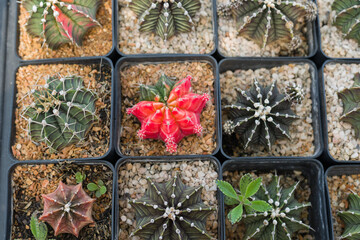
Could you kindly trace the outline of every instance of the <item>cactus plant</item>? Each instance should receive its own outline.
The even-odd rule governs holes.
[[[83,81],[81,77],[73,76],[65,77],[51,77],[47,78],[46,83],[37,87],[32,89],[26,96],[30,97],[31,104],[25,108],[21,115],[24,118],[28,121],[28,133],[31,137],[32,141],[39,142],[45,142],[52,151],[60,150],[68,146],[83,140],[92,125],[97,119],[95,112],[95,106],[96,94],[83,86]]]
[[[286,87],[286,94],[289,99],[294,102],[298,104],[302,104],[301,103],[305,96],[305,93],[302,87],[292,82],[293,83],[289,83]]]
[[[144,196],[138,200],[130,201],[131,206],[135,209],[136,219],[136,227],[131,236],[135,235],[145,239],[194,239],[211,239],[211,237],[206,231],[206,219],[214,210],[210,207],[206,206],[201,199],[201,191],[202,187],[190,187],[185,185],[180,178],[177,172],[174,178],[164,183],[158,183],[154,182],[149,178],[147,178],[148,184],[148,188]]]
[[[60,181],[58,186],[56,190],[50,194],[42,195],[44,203],[44,210],[43,214],[38,219],[46,222],[51,225],[54,230],[55,237],[56,236],[62,233],[70,233],[78,237],[80,230],[87,225],[94,222],[91,215],[93,203],[95,199],[90,198],[83,189],[81,183],[76,185],[67,185]]]
[[[141,123],[141,129],[136,133],[140,139],[146,139],[151,138],[156,139],[160,139],[165,142],[166,150],[173,153],[177,151],[177,143],[184,137],[188,135],[195,134],[201,135],[202,127],[200,124],[200,116],[201,112],[209,98],[208,94],[199,95],[191,92],[191,75],[177,82],[173,81],[165,75],[162,75],[154,86],[150,86],[140,85],[140,102],[131,108],[127,109],[127,113],[136,116]]]
[[[227,134],[232,134],[235,132],[241,137],[245,149],[251,144],[255,145],[260,144],[266,146],[269,150],[276,140],[286,137],[290,139],[289,130],[291,123],[298,118],[290,108],[291,106],[291,100],[284,94],[279,93],[275,80],[270,86],[262,87],[256,79],[250,90],[246,91],[236,88],[235,89],[237,93],[237,101],[232,104],[224,106],[224,109],[227,113],[229,119],[223,125],[224,132]]]
[[[226,4],[218,5],[218,15],[221,16],[228,17],[233,16],[240,26],[238,30],[239,34],[258,44],[262,50],[266,47],[266,45],[279,40],[284,40],[289,41],[289,49],[293,50],[299,47],[301,42],[300,37],[295,34],[295,26],[299,21],[300,19],[305,17],[309,21],[313,21],[317,15],[317,5],[310,0],[250,0],[246,1],[240,0],[233,0]]]
[[[360,73],[356,73],[354,79],[354,83],[352,87],[338,92],[338,97],[342,100],[343,104],[343,108],[344,108],[342,116],[341,115],[340,120],[348,123],[351,124],[355,131],[355,137],[359,139],[360,139],[360,128],[359,124],[360,118],[360,113],[358,105],[359,105],[360,101]]]
[[[165,42],[173,36],[178,33],[189,32],[192,28],[194,23],[193,20],[194,17],[199,10],[201,6],[200,0],[131,0],[130,4],[130,8],[135,12],[140,19],[140,32],[153,32],[160,36]]]
[[[360,27],[360,8],[359,1],[355,0],[335,0],[331,7],[333,11],[337,11],[333,21],[334,26],[335,26],[342,32],[344,37],[348,39],[355,39],[360,45],[360,35],[359,31]]]
[[[87,31],[91,28],[101,24],[96,19],[96,13],[101,2],[101,0],[23,0],[21,3],[30,14],[26,24],[26,28],[29,34],[34,36],[43,38],[45,43],[52,49],[56,49],[61,45],[65,43],[71,42],[81,46],[83,38]]]
[[[280,177],[275,173],[272,178],[272,181],[266,186],[262,184],[258,192],[254,195],[254,200],[262,200],[267,202],[272,206],[272,210],[259,213],[253,211],[253,210],[246,208],[246,214],[243,215],[243,221],[246,227],[246,231],[244,239],[287,239],[291,240],[294,233],[300,230],[307,229],[313,230],[310,226],[302,222],[300,218],[301,211],[305,208],[311,206],[311,203],[300,203],[294,198],[294,193],[299,183],[299,181],[287,189],[280,186]]]
[[[343,233],[338,239],[342,239],[355,240],[360,238],[360,197],[356,194],[349,194],[348,198],[349,206],[348,210],[344,211],[339,211],[338,214],[340,218],[344,221],[345,225],[345,229]]]

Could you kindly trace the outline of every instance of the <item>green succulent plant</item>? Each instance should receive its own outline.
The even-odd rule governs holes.
[[[102,180],[98,180],[97,183],[90,183],[87,185],[87,189],[92,192],[95,192],[96,197],[98,198],[100,197],[107,192],[107,189],[103,181]]]
[[[76,183],[81,183],[85,180],[86,176],[85,174],[80,172],[76,172],[75,176],[76,180]]]
[[[158,183],[154,182],[149,178],[147,178],[148,184],[148,188],[144,196],[138,200],[134,200],[130,201],[131,206],[135,209],[136,217],[136,229],[131,233],[131,237],[135,235],[145,239],[182,240],[195,240],[211,239],[211,237],[206,231],[206,218],[215,210],[205,205],[201,199],[201,191],[202,187],[188,187],[183,182],[177,173],[174,178],[164,183]]]
[[[46,224],[44,222],[40,222],[37,217],[37,212],[34,212],[31,217],[30,224],[30,229],[33,235],[36,240],[46,240],[47,238],[48,229]]]
[[[358,0],[335,0],[331,7],[333,11],[336,11],[336,14],[333,20],[333,24],[342,32],[344,37],[348,39],[355,39],[360,45],[360,5]]]
[[[136,13],[140,20],[140,32],[154,32],[166,41],[178,33],[188,32],[192,30],[193,24],[194,24],[193,19],[196,14],[199,10],[201,6],[200,0],[132,0],[130,4],[130,8]]]
[[[343,233],[340,237],[339,239],[343,239],[354,240],[360,239],[360,197],[356,194],[349,194],[348,198],[349,206],[348,210],[344,211],[339,211],[338,214],[340,218],[344,221],[345,225],[345,229]]]
[[[39,142],[45,142],[52,151],[58,151],[68,146],[82,141],[93,124],[98,119],[95,113],[95,102],[97,98],[95,93],[91,90],[84,87],[82,78],[75,76],[69,76],[65,77],[49,77],[44,85],[38,86],[30,91],[26,96],[31,96],[32,102],[24,110],[21,115],[28,121],[28,135],[31,136],[32,141]]]

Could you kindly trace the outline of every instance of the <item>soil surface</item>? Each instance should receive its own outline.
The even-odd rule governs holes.
[[[213,68],[209,63],[201,62],[172,62],[174,63],[156,64],[139,64],[127,67],[121,70],[121,114],[122,114],[120,134],[121,134],[120,145],[120,150],[124,155],[133,156],[170,155],[166,150],[164,142],[158,140],[150,139],[140,140],[137,133],[141,126],[137,118],[132,115],[126,114],[126,109],[132,107],[138,103],[140,98],[139,89],[139,84],[151,85],[155,84],[158,80],[162,73],[170,77],[175,77],[178,81],[190,74],[193,78],[191,82],[192,86],[192,91],[198,94],[209,93],[210,99],[201,114],[200,119],[203,130],[202,136],[192,135],[187,136],[178,143],[177,155],[200,154],[212,154],[216,147],[216,130],[215,119],[216,117],[214,91],[214,81],[215,77],[213,72]]]
[[[94,64],[90,65],[76,65],[53,64],[49,65],[30,65],[19,68],[16,74],[16,92],[17,90],[16,101],[15,116],[14,141],[12,145],[12,152],[15,158],[19,160],[58,159],[84,158],[93,157],[99,157],[105,154],[109,148],[110,138],[111,102],[111,68],[107,65]],[[100,120],[92,126],[84,141],[75,145],[69,146],[58,152],[52,153],[44,142],[38,143],[32,142],[27,132],[28,122],[20,116],[23,107],[28,105],[30,100],[24,97],[36,84],[44,84],[48,76],[53,76],[58,74],[63,76],[76,75],[82,77],[84,82],[84,86],[94,90],[98,94],[98,98],[96,102],[96,114]]]
[[[37,218],[42,214],[43,208],[43,203],[42,194],[48,194],[56,190],[60,181],[64,182],[65,184],[76,185],[75,173],[79,172],[83,173],[87,176],[83,182],[83,188],[90,197],[95,198],[95,192],[88,191],[86,185],[91,182],[96,184],[99,179],[103,181],[108,191],[94,202],[92,216],[96,224],[87,225],[81,230],[78,238],[70,234],[61,234],[55,237],[54,232],[51,226],[47,224],[48,230],[48,239],[65,239],[74,240],[78,239],[95,240],[111,239],[112,226],[111,222],[112,206],[112,183],[113,175],[111,169],[104,165],[86,165],[62,162],[62,163],[43,165],[20,165],[14,168],[12,175],[11,186],[12,186],[13,222],[11,230],[11,239],[34,239],[30,229],[30,222],[31,216],[34,212],[38,212]]]

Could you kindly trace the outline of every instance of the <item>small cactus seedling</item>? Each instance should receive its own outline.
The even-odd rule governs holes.
[[[294,83],[289,83],[287,87],[286,88],[286,94],[289,99],[294,102],[298,104],[302,104],[301,103],[305,96],[305,93],[302,87]]]
[[[84,36],[89,29],[97,25],[101,25],[96,21],[96,12],[102,0],[23,0],[21,3],[30,14],[30,16],[27,21],[26,28],[29,34],[34,36],[43,38],[45,43],[52,49],[56,49],[61,45],[70,42],[74,43],[78,45],[82,45],[82,41]]]
[[[28,133],[33,141],[38,142],[45,142],[51,150],[59,150],[83,140],[91,126],[98,119],[95,115],[95,103],[96,97],[95,93],[83,86],[83,81],[80,77],[72,76],[67,77],[51,77],[47,79],[45,84],[36,88],[31,90],[27,95],[32,97],[33,102],[22,111],[22,115],[28,122]]]
[[[360,4],[358,0],[335,0],[331,7],[333,11],[336,11],[336,14],[334,18],[333,24],[342,32],[344,37],[348,39],[355,39],[360,45]]]
[[[138,200],[133,200],[129,202],[135,210],[137,226],[131,236],[135,235],[145,239],[161,239],[165,240],[176,239],[180,240],[182,239],[197,240],[212,239],[210,235],[206,232],[206,219],[214,210],[210,207],[206,206],[201,199],[201,193],[202,187],[189,187],[185,185],[177,174],[174,178],[164,183],[157,183],[148,178],[148,188],[144,196]]]
[[[344,90],[340,92],[338,92],[338,97],[342,100],[343,104],[343,108],[344,108],[342,116],[341,115],[340,120],[348,123],[351,124],[355,131],[355,137],[360,140],[360,111],[359,107],[360,101],[360,73],[356,73],[354,79],[354,83],[352,87]]]
[[[107,192],[107,189],[103,181],[98,179],[97,184],[93,183],[90,183],[87,185],[87,189],[92,192],[95,192],[96,197],[98,198],[100,197]]]
[[[289,45],[289,50],[294,50],[300,45],[301,41],[300,37],[295,34],[295,25],[300,21],[298,20],[305,17],[309,21],[313,21],[317,15],[317,5],[310,0],[250,0],[246,1],[240,0],[233,0],[227,4],[219,5],[218,10],[218,15],[226,17],[232,16],[239,22],[240,26],[238,30],[239,34],[255,42],[263,49],[264,49],[266,45],[279,40],[290,40]]]
[[[189,32],[192,28],[194,23],[193,20],[194,17],[199,10],[201,6],[200,0],[132,0],[130,4],[130,8],[137,14],[140,19],[140,32],[153,32],[160,36],[165,42],[173,36],[178,33]]]
[[[339,239],[344,239],[353,240],[360,239],[360,197],[356,194],[349,194],[348,199],[347,199],[349,203],[349,209],[346,211],[340,211],[338,214],[340,218],[344,221],[345,225],[345,229],[343,233],[340,237]]]
[[[269,86],[263,87],[255,80],[253,85],[249,91],[246,91],[236,88],[235,89],[237,93],[237,101],[233,104],[224,106],[224,108],[227,113],[229,119],[224,123],[223,127],[225,134],[232,134],[235,132],[241,137],[245,149],[251,144],[256,145],[260,144],[266,146],[269,150],[276,140],[286,137],[290,139],[289,130],[291,123],[298,118],[291,109],[291,100],[284,94],[280,94],[275,81]]]
[[[93,203],[95,199],[90,198],[83,189],[81,183],[77,185],[67,185],[60,181],[59,185],[55,191],[49,194],[44,194],[42,195],[44,203],[44,210],[43,214],[38,219],[46,222],[51,225],[54,230],[55,237],[56,236],[62,233],[70,233],[78,237],[80,230],[84,227],[89,224],[94,223],[91,215]]]
[[[298,182],[288,188],[282,188],[280,185],[280,177],[275,174],[273,177],[271,182],[266,186],[262,184],[258,192],[254,196],[254,200],[262,200],[267,202],[272,206],[272,210],[259,213],[246,209],[247,213],[242,217],[246,227],[246,231],[244,239],[287,239],[291,240],[294,233],[300,230],[310,229],[313,230],[310,226],[304,223],[300,220],[300,216],[303,209],[311,206],[311,203],[299,203],[294,197],[294,193],[299,183]]]
[[[167,151],[172,153],[177,151],[177,143],[184,137],[188,135],[195,134],[201,135],[202,127],[200,124],[200,116],[201,112],[209,98],[208,94],[199,95],[191,92],[191,75],[177,82],[170,80],[166,75],[162,75],[155,86],[147,86],[141,85],[140,90],[140,102],[131,108],[127,109],[127,113],[136,116],[141,123],[141,128],[137,134],[140,139],[160,139],[165,142]]]

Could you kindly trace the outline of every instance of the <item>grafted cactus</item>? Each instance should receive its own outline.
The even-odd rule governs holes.
[[[202,187],[189,187],[185,185],[177,174],[174,178],[164,183],[157,183],[148,178],[148,188],[144,196],[138,200],[130,201],[131,206],[135,209],[137,225],[131,236],[135,235],[147,239],[161,239],[166,240],[175,239],[180,240],[184,239],[193,240],[197,240],[212,239],[210,235],[206,232],[206,218],[215,210],[205,205],[201,199],[201,191]]]
[[[331,7],[333,11],[336,11],[336,14],[334,18],[334,25],[342,32],[344,37],[350,39],[355,39],[360,45],[360,4],[358,0],[335,0]]]
[[[26,28],[31,35],[43,38],[45,43],[52,49],[56,49],[62,44],[70,42],[74,43],[80,46],[82,45],[82,41],[84,36],[89,29],[97,25],[100,25],[96,19],[96,13],[101,2],[101,0],[23,0],[21,3],[30,14]]]
[[[290,140],[289,130],[291,123],[298,118],[291,109],[291,102],[289,97],[284,94],[279,93],[275,80],[270,86],[262,87],[256,79],[253,85],[249,91],[236,88],[235,89],[237,93],[237,101],[232,104],[224,106],[224,109],[227,113],[229,120],[226,121],[223,126],[224,132],[229,135],[235,132],[242,138],[245,150],[250,144],[257,145],[265,145],[269,150],[276,140],[286,137]]]
[[[349,194],[348,199],[347,199],[349,203],[349,209],[345,211],[339,211],[338,214],[340,218],[344,221],[345,225],[345,229],[343,233],[340,237],[339,239],[341,239],[356,240],[360,238],[360,197],[356,194]]]
[[[338,97],[342,100],[343,104],[343,113],[341,117],[340,116],[340,120],[348,123],[351,124],[355,131],[355,137],[359,139],[360,139],[360,111],[359,107],[360,101],[360,73],[356,73],[354,79],[354,83],[352,87],[344,90],[340,92],[338,92]]]
[[[289,41],[289,50],[297,49],[300,45],[301,41],[300,37],[295,34],[295,25],[300,21],[298,20],[305,17],[309,21],[313,21],[317,15],[317,5],[310,0],[231,0],[231,2],[227,4],[219,5],[218,10],[218,15],[226,17],[233,16],[239,23],[239,34],[255,42],[263,49],[264,49],[267,44],[280,40]]]
[[[147,86],[141,85],[140,90],[140,102],[131,108],[127,109],[127,113],[136,116],[141,123],[141,128],[137,134],[140,139],[160,139],[165,142],[167,151],[172,152],[177,152],[177,143],[184,137],[188,135],[195,134],[201,135],[202,131],[202,127],[200,124],[200,118],[201,112],[209,98],[208,94],[199,95],[191,92],[191,81],[192,77],[188,76],[176,83],[169,79],[166,75],[162,75],[155,86]]]
[[[138,16],[140,19],[140,32],[154,32],[166,41],[176,34],[178,33],[187,32],[191,31],[194,23],[193,20],[194,17],[199,10],[201,6],[200,0],[131,0],[130,7]]]
[[[46,84],[33,89],[27,94],[34,101],[22,111],[22,115],[28,122],[28,133],[33,141],[38,142],[45,142],[51,150],[59,150],[83,140],[92,125],[97,119],[95,112],[95,108],[96,94],[92,91],[84,87],[82,78],[75,76],[69,76],[65,77],[50,77],[46,80]]]

